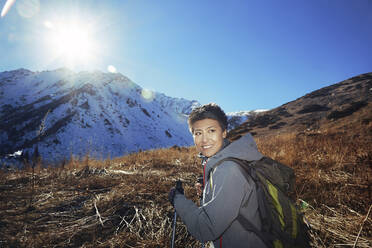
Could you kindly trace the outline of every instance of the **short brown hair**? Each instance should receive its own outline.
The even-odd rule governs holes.
[[[227,130],[228,123],[227,121],[227,117],[225,113],[217,104],[213,103],[209,103],[193,109],[191,113],[188,118],[188,124],[191,131],[191,129],[192,125],[197,121],[205,119],[212,119],[218,121],[223,131]]]

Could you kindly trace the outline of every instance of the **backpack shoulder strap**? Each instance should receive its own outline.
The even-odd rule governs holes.
[[[238,164],[239,166],[240,164],[239,168],[242,167],[242,168],[246,168],[245,164],[246,165],[249,164],[249,161],[247,161],[233,157],[226,157],[220,160],[216,163],[213,166],[209,172],[208,177],[209,178],[211,171],[217,167],[221,164],[226,161],[232,161]]]

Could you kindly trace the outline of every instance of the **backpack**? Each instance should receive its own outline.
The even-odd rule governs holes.
[[[259,212],[263,228],[259,230],[246,219],[243,215],[239,214],[237,219],[245,229],[253,232],[270,248],[295,248],[310,247],[310,240],[308,232],[309,227],[303,222],[303,215],[296,207],[292,200],[289,198],[288,193],[294,190],[295,182],[295,177],[293,169],[268,157],[264,157],[256,161],[247,161],[231,157],[227,157],[217,162],[213,167],[216,167],[225,161],[232,161],[238,164],[242,174],[246,177],[250,177],[255,182],[256,186]]]

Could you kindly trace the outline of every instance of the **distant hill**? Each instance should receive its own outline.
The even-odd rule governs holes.
[[[229,132],[230,139],[234,140],[248,132],[258,136],[271,135],[293,131],[298,132],[316,132],[320,130],[331,129],[341,131],[356,130],[363,129],[372,131],[372,73],[366,73],[312,92],[295,100],[282,105],[274,109],[254,115],[241,125]]]
[[[88,154],[93,157],[102,158],[120,156],[134,151],[174,146],[188,146],[193,144],[192,137],[188,131],[186,119],[193,107],[200,105],[197,101],[169,97],[163,94],[146,90],[119,73],[85,72],[76,73],[67,69],[60,69],[52,71],[34,72],[24,69],[0,73],[0,157],[21,150],[32,153],[36,144],[44,160],[56,160],[73,155],[80,157]]]

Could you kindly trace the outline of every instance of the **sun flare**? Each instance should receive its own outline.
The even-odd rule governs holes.
[[[93,62],[97,51],[98,50],[96,42],[94,38],[92,27],[78,21],[74,20],[69,22],[59,22],[45,21],[44,26],[48,29],[47,36],[47,45],[54,59],[58,60],[63,61],[64,65],[72,67],[79,64],[88,64]]]
[[[90,39],[88,34],[80,27],[67,27],[60,30],[56,34],[52,39],[53,45],[59,53],[72,59],[88,59],[92,51],[92,43]]]

